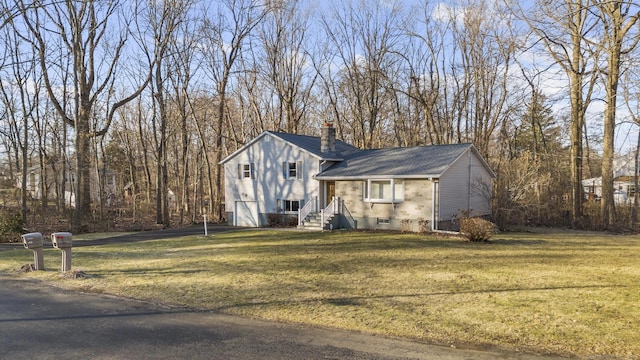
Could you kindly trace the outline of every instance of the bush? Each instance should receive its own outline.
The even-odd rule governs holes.
[[[422,233],[426,233],[431,232],[431,229],[430,220],[428,220],[420,219],[418,222],[419,232]]]
[[[473,218],[464,218],[460,219],[460,231],[463,235],[467,239],[472,242],[483,242],[488,241],[495,232],[497,230],[497,226],[493,223],[484,219],[475,217]]]
[[[401,223],[401,232],[403,233],[410,232],[411,230],[411,220],[407,219],[405,219],[400,221]]]
[[[298,220],[297,216],[292,214],[278,213],[268,213],[267,216],[267,227],[296,227],[298,224]]]
[[[18,241],[18,237],[21,233],[22,235],[24,223],[19,213],[5,213],[0,216],[0,242],[9,242]]]

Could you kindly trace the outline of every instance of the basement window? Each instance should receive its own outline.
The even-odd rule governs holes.
[[[390,219],[388,218],[377,218],[376,220],[378,225],[386,225],[390,224]]]

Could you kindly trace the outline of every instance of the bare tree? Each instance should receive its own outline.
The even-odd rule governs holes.
[[[631,52],[637,45],[640,40],[640,32],[636,26],[640,17],[640,6],[635,1],[621,0],[603,1],[593,1],[594,6],[599,10],[599,16],[604,28],[602,46],[602,51],[606,59],[606,69],[600,69],[605,78],[604,84],[606,92],[604,122],[602,173],[602,188],[601,211],[603,226],[605,230],[615,223],[616,217],[614,205],[613,170],[614,144],[614,135],[615,131],[618,84],[621,76],[621,68],[623,61],[623,56]]]
[[[0,82],[0,93],[9,125],[10,139],[13,139],[14,145],[20,154],[19,168],[21,169],[21,218],[26,221],[28,206],[27,202],[29,190],[27,186],[28,170],[31,165],[30,153],[38,152],[38,144],[31,141],[30,130],[33,126],[34,119],[33,115],[38,103],[38,93],[30,90],[35,81],[34,75],[37,62],[34,57],[26,58],[22,54],[24,44],[14,26],[3,28],[4,37],[6,41],[5,58],[9,63],[5,65],[8,70],[9,79]],[[45,171],[41,168],[41,184]],[[16,153],[16,161],[19,159]]]
[[[636,126],[640,127],[640,75],[637,70],[638,66],[637,62],[631,56],[629,69],[623,76],[624,80],[622,84],[624,104],[629,114],[629,118]],[[634,229],[638,223],[638,212],[640,197],[639,187],[640,167],[640,131],[638,131],[634,156],[633,197],[633,204],[631,218],[631,225]]]
[[[447,59],[445,39],[449,38],[450,22],[446,19],[434,20],[432,14],[433,10],[427,3],[415,9],[416,21],[409,24],[407,29],[408,43],[407,49],[400,55],[406,60],[402,66],[408,67],[402,71],[398,71],[397,78],[403,80],[398,85],[396,91],[406,95],[408,103],[405,112],[408,113],[401,123],[395,125],[395,132],[398,143],[404,146],[427,144],[446,144],[454,141],[455,129],[452,116],[447,116],[447,106],[441,106],[447,95],[447,76],[444,72],[444,63]]]
[[[572,209],[571,213],[572,223],[576,224],[582,216],[583,191],[582,186],[583,158],[583,129],[585,125],[585,114],[591,100],[597,76],[593,68],[598,58],[598,52],[588,42],[589,37],[593,35],[597,25],[597,20],[592,16],[587,0],[558,0],[554,1],[537,1],[531,11],[519,8],[517,12],[521,18],[525,20],[531,30],[543,44],[545,52],[559,65],[569,80],[569,93],[571,108],[571,149]]]
[[[305,48],[307,31],[309,25],[308,16],[301,7],[301,2],[297,0],[283,0],[279,5],[274,7],[261,26],[259,39],[264,52],[264,75],[274,90],[278,100],[276,117],[279,123],[284,122],[283,129],[290,133],[297,133],[304,117],[311,93],[317,75],[307,72],[308,55]]]
[[[82,221],[91,211],[91,190],[90,183],[91,161],[91,139],[105,134],[108,130],[116,110],[139,95],[150,80],[150,71],[129,95],[106,104],[107,112],[99,127],[93,127],[94,110],[99,102],[107,100],[103,96],[114,92],[116,76],[127,39],[126,21],[114,22],[114,18],[127,19],[134,14],[126,14],[120,3],[116,1],[106,3],[89,0],[56,2],[51,2],[34,8],[31,3],[20,0],[18,4],[22,22],[31,35],[33,48],[38,56],[46,90],[58,114],[75,130],[76,181],[75,192],[75,222],[78,227]],[[56,44],[61,44],[73,59],[72,75],[73,106],[64,109],[62,98],[68,96],[58,91],[65,79],[64,73],[67,69],[57,66],[56,49],[51,47]]]
[[[215,129],[216,133],[215,160],[216,165],[222,160],[223,153],[224,125],[228,117],[228,89],[236,68],[236,63],[249,36],[270,10],[262,1],[254,0],[223,0],[215,12],[205,11],[206,16],[203,27],[203,39],[206,39],[204,48],[207,61],[207,72],[213,82],[217,104],[217,116]],[[213,200],[213,218],[220,221],[223,217],[222,208],[222,178],[221,169],[219,165],[215,175],[215,186]]]
[[[332,77],[336,79],[331,82],[332,91],[335,95],[336,105],[342,106],[348,120],[343,124],[338,124],[338,129],[344,133],[348,127],[355,145],[364,148],[380,146],[379,138],[373,135],[379,135],[383,124],[390,119],[383,115],[385,108],[394,107],[387,96],[389,70],[398,59],[396,50],[402,38],[403,32],[402,16],[403,10],[400,2],[371,0],[373,1],[355,1],[333,2],[330,12],[321,17],[323,30],[330,44],[334,59],[326,64],[332,66],[336,64],[341,68],[337,76],[323,76],[324,82]],[[324,69],[321,71],[331,71],[331,69]]]
[[[179,160],[176,165],[178,174],[174,177],[181,180],[178,188],[181,189],[178,206],[179,210],[180,223],[184,223],[186,215],[193,210],[189,190],[194,184],[190,182],[190,168],[195,161],[191,160],[196,150],[191,147],[194,119],[195,115],[192,111],[191,104],[191,97],[196,91],[197,79],[194,75],[198,68],[200,60],[196,51],[199,39],[196,32],[197,22],[185,20],[180,25],[176,31],[180,41],[171,42],[171,70],[168,75],[171,83],[174,101],[175,112],[179,122],[180,139],[179,144]],[[191,221],[195,218],[193,214]]]
[[[168,191],[169,174],[168,161],[167,127],[169,123],[170,112],[167,91],[167,78],[172,68],[170,53],[170,46],[179,42],[175,38],[178,27],[184,20],[187,13],[191,6],[191,2],[178,0],[165,0],[163,1],[146,1],[142,3],[139,10],[140,14],[138,25],[139,43],[150,45],[144,45],[147,56],[151,65],[152,89],[152,95],[157,113],[152,119],[153,133],[157,156],[156,187],[156,224],[162,224],[166,227],[170,226],[170,221]]]

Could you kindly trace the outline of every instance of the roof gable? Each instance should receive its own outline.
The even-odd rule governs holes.
[[[320,137],[292,134],[280,132],[265,131],[225,158],[219,164],[224,164],[249,147],[267,136],[270,136],[307,152],[321,160],[336,161],[341,161],[344,159],[344,155],[351,152],[357,151],[359,149],[337,139],[335,143],[336,151],[334,152],[324,153],[320,151],[321,147],[321,141]]]

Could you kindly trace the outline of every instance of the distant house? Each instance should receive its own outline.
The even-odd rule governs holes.
[[[614,201],[618,204],[632,204],[635,193],[634,179],[635,171],[635,153],[630,153],[613,159],[613,177]],[[589,200],[599,200],[602,195],[602,176],[582,180],[585,198]]]
[[[75,206],[75,170],[73,166],[68,163],[59,162],[54,165],[47,165],[44,174],[39,166],[35,166],[27,169],[26,189],[30,197],[34,199],[41,199],[43,196],[43,188],[47,192],[47,196],[51,199],[63,197],[66,205]],[[108,170],[100,170],[100,179],[102,183],[102,193],[98,181],[98,177],[94,171],[91,172],[91,202],[97,202],[102,195],[105,200],[107,205],[111,204],[117,193],[117,177],[115,172]],[[16,185],[19,189],[22,184],[22,175],[21,173],[16,176]],[[64,183],[64,194],[62,189]]]
[[[478,217],[491,214],[490,199],[494,173],[472,144],[439,145],[418,147],[360,150],[335,138],[335,129],[330,125],[324,125],[321,137],[315,137],[268,131],[262,133],[222,161],[225,171],[225,203],[228,222],[232,225],[256,227],[266,225],[270,213],[287,213],[297,215],[301,226],[320,228],[403,229],[416,230],[450,228],[452,220],[464,210]]]

